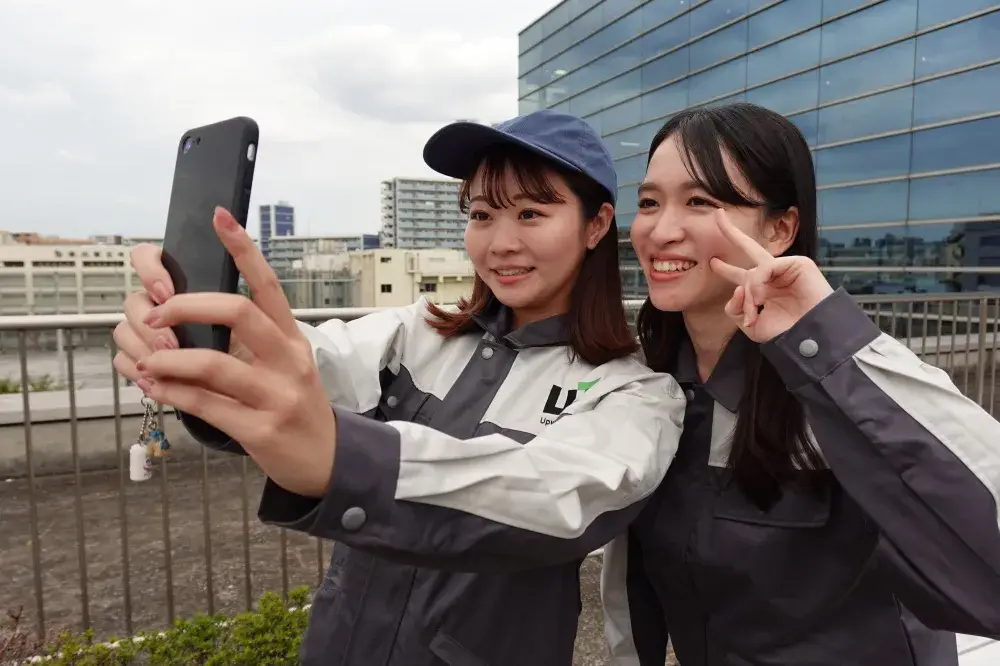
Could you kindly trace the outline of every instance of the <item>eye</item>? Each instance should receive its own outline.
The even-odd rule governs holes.
[[[475,221],[484,221],[488,220],[488,216],[485,212],[481,211],[471,211],[469,214],[469,219]]]
[[[659,204],[655,200],[648,197],[644,197],[639,200],[638,205],[639,209],[655,207]]]
[[[709,206],[719,208],[718,204],[706,198],[698,196],[692,196],[688,201],[688,205],[697,206],[697,207],[704,206]]]
[[[528,220],[532,220],[541,217],[541,213],[537,211],[530,209],[523,209],[519,215],[521,219]]]

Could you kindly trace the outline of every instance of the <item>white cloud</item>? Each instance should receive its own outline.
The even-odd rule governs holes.
[[[386,177],[431,173],[421,161],[421,145],[438,126],[460,117],[494,122],[516,114],[516,33],[539,14],[530,0],[508,0],[500,17],[493,2],[378,0],[366,4],[208,0],[65,3],[60,0],[6,0],[0,4],[0,40],[6,47],[0,61],[0,122],[9,136],[0,153],[0,182],[5,195],[5,228],[77,235],[93,233],[159,234],[169,191],[175,145],[185,129],[240,114],[256,118],[262,130],[253,204],[285,199],[297,206],[301,233],[376,232],[379,222],[378,183]]]

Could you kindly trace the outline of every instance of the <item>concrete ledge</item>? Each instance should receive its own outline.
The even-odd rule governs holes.
[[[70,391],[66,390],[29,392],[30,421],[35,424],[57,421],[70,421]],[[77,419],[101,419],[114,417],[114,388],[102,388],[78,389],[75,391]],[[24,423],[23,403],[23,394],[0,394],[0,426],[13,425],[20,425]],[[136,386],[122,386],[119,391],[120,405],[121,416],[141,415],[145,410],[141,403],[142,393]],[[164,411],[172,412],[172,408],[165,407]]]

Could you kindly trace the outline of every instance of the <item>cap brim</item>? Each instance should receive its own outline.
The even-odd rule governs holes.
[[[429,138],[423,150],[423,157],[426,164],[435,171],[443,175],[458,179],[469,178],[478,167],[484,156],[491,148],[502,145],[514,145],[552,161],[575,172],[582,172],[578,167],[542,148],[533,145],[488,126],[469,122],[456,122],[442,128]]]

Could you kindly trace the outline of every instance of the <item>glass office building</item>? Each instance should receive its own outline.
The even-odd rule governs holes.
[[[565,0],[520,34],[519,111],[554,108],[586,118],[604,137],[618,165],[620,229],[626,229],[636,212],[636,186],[644,175],[647,144],[669,115],[688,107],[744,100],[779,111],[798,125],[811,145],[817,172],[821,233],[820,260],[831,281],[857,293],[887,293],[1000,290],[1000,2],[967,0]],[[646,291],[628,244],[622,243],[623,267],[628,266],[629,293],[638,296]]]

